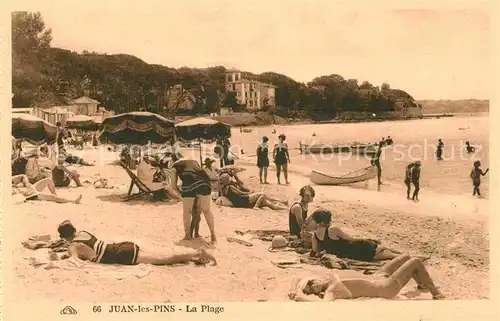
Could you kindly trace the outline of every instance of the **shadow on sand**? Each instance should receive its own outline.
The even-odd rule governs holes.
[[[201,237],[190,240],[184,240],[184,239],[177,241],[174,243],[176,246],[180,246],[189,248],[197,250],[200,249],[215,249],[215,245],[206,240],[202,237]]]
[[[121,203],[127,205],[140,205],[163,206],[168,206],[177,204],[178,202],[161,201],[155,200],[150,197],[145,196],[139,197],[136,199],[125,201],[124,198],[127,194],[110,194],[106,195],[101,195],[97,196],[98,199],[105,202],[117,203]]]

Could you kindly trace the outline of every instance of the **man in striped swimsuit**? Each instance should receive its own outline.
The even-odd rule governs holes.
[[[105,264],[113,264],[130,265],[141,264],[166,265],[179,264],[193,262],[197,264],[206,264],[212,261],[216,266],[216,261],[214,257],[204,250],[200,250],[196,252],[165,255],[160,255],[140,249],[138,245],[132,242],[106,243],[96,237],[87,231],[77,231],[71,222],[67,220],[58,225],[58,231],[61,238],[70,243],[68,250],[69,257],[86,261]]]

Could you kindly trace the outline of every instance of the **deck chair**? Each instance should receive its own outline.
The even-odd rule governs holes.
[[[145,195],[149,195],[159,191],[163,190],[163,188],[156,190],[152,190],[145,185],[137,176],[137,175],[130,170],[126,165],[125,163],[121,162],[120,163],[120,164],[125,170],[131,179],[131,181],[127,196],[124,197],[124,201],[128,201]],[[140,191],[138,193],[132,194],[132,190],[135,184],[139,190]]]

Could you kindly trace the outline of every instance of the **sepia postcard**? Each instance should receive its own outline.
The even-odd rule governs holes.
[[[497,117],[497,44],[494,1],[325,1],[286,0],[86,1],[24,1],[2,2],[0,20],[1,186],[0,190],[2,320],[237,320],[319,319],[334,320],[497,320],[498,314],[498,192]]]

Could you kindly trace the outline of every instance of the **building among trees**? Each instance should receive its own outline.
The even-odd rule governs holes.
[[[277,87],[271,84],[266,83],[254,80],[243,79],[241,76],[241,72],[237,70],[228,70],[226,73],[225,83],[226,81],[226,91],[235,93],[238,104],[246,106],[247,109],[252,110],[259,110],[264,107],[275,106],[275,90]]]

